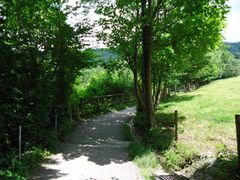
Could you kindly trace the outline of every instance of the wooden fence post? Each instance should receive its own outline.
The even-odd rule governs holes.
[[[57,110],[55,113],[55,132],[57,136],[57,132],[58,130],[57,131],[58,127],[58,121]]]
[[[19,127],[19,140],[18,138],[19,142],[18,147],[19,145],[18,150],[18,158],[21,159],[21,155],[22,147],[21,142],[22,144],[22,128],[20,124]]]
[[[73,114],[72,107],[70,107],[70,119],[71,123],[73,120]]]
[[[80,119],[82,117],[83,111],[83,104],[81,99],[80,101],[79,107],[80,109]]]
[[[235,115],[236,129],[237,140],[237,144],[238,158],[238,169],[240,173],[240,115]]]
[[[102,111],[100,110],[99,101],[99,96],[97,96],[96,99],[96,110],[94,111],[98,112]]]
[[[178,114],[178,112],[179,111],[175,110],[175,141],[179,140],[178,139],[178,116],[177,118]]]

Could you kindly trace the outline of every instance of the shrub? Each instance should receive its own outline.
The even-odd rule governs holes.
[[[126,123],[124,123],[122,127],[123,133],[126,140],[131,141],[133,140],[133,136],[132,136],[130,128],[128,124]]]
[[[131,159],[133,159],[138,156],[140,156],[146,152],[147,151],[147,147],[146,149],[138,140],[136,140],[132,142],[129,148],[129,155]]]
[[[148,132],[148,141],[146,142],[149,142],[151,147],[154,149],[161,151],[165,150],[169,148],[173,141],[174,135],[172,130],[166,129],[162,127],[159,126],[155,128],[151,128]]]
[[[231,157],[231,153],[232,154],[230,150],[227,146],[227,145],[223,143],[220,143],[216,145],[216,149],[215,152],[216,150],[216,155],[221,158],[227,158]]]
[[[12,156],[7,156],[1,159],[1,166],[6,165],[5,168],[6,169],[0,170],[0,179],[11,179],[24,180],[31,176],[31,175],[33,172],[33,170],[37,169],[37,168],[42,161],[50,155],[50,152],[46,150],[41,148],[33,147],[31,150],[22,155],[22,156],[21,160],[16,159],[15,155],[13,154],[10,155]]]
[[[104,69],[100,67],[95,67],[97,68],[88,69],[84,71],[82,71],[82,76],[78,77],[74,85],[75,92],[73,93],[72,97],[72,101],[77,100],[82,97],[86,97],[99,96],[111,94],[128,93],[133,92],[133,83],[131,75],[130,77],[128,71],[108,72]]]
[[[44,141],[43,146],[48,148],[48,149],[53,151],[53,149],[54,151],[58,140],[56,133],[54,131],[50,131],[46,133],[44,137]]]
[[[184,167],[189,165],[193,163],[193,160],[199,158],[199,155],[197,151],[192,147],[186,144],[182,143],[178,143],[174,146],[173,146],[168,150],[164,152],[164,155],[166,159],[166,162],[167,166],[176,170],[179,170],[180,168],[184,168]]]
[[[141,156],[137,156],[134,161],[136,162],[139,167],[144,168],[155,168],[159,165],[159,161],[156,155],[153,151],[149,150],[145,151]]]
[[[144,177],[144,179],[148,180],[152,179],[152,174],[154,171],[159,165],[159,161],[157,156],[156,153],[149,148],[144,146],[141,142],[135,139],[131,145],[130,144],[129,153],[130,156],[140,169],[141,173]]]
[[[134,118],[134,125],[140,129],[141,130],[145,132],[148,130],[150,125],[147,119],[144,115],[143,113],[137,113],[135,117]]]
[[[174,149],[169,149],[171,150],[167,151],[166,152],[164,155],[166,159],[166,163],[168,167],[178,170],[180,165],[183,164],[184,160],[183,159],[180,155],[179,153],[178,155]]]

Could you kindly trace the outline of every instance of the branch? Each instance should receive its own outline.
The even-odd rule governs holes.
[[[160,10],[162,6],[165,1],[166,0],[158,0],[156,7],[153,12],[152,16],[153,20],[155,18],[157,14]]]

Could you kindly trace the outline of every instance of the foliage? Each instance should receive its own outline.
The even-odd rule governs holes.
[[[73,98],[77,100],[80,98],[99,96],[107,95],[111,94],[130,93],[133,91],[132,88],[132,78],[128,70],[119,70],[111,73],[99,66],[98,67],[81,71],[82,76],[78,76],[74,85],[75,93],[73,97]]]
[[[149,150],[140,156],[135,158],[134,161],[140,169],[140,170],[142,174],[145,178],[146,180],[151,179],[154,171],[155,170],[160,166],[158,157],[157,157],[156,153],[150,150]]]
[[[213,51],[208,53],[205,58],[205,65],[193,74],[191,78],[188,79],[193,82],[197,82],[201,84],[205,84],[212,81],[213,80],[226,78],[233,77],[240,75],[240,70],[239,72],[240,65],[240,61],[234,57],[234,55],[226,48],[227,47],[223,45]]]
[[[216,149],[215,149],[217,157],[223,158],[226,159],[231,159],[234,154],[228,147],[227,145],[223,143],[220,143],[216,145]]]
[[[58,115],[58,128],[59,136],[63,131],[69,116],[67,112],[70,104],[70,96],[72,92],[72,86],[80,69],[90,66],[91,53],[87,50],[83,51],[83,42],[81,38],[88,31],[88,27],[82,22],[73,27],[66,23],[67,17],[70,9],[64,5],[62,1],[48,0],[9,1],[7,0],[2,0],[0,4],[0,19],[1,23],[0,28],[0,106],[0,156],[3,157],[10,151],[16,151],[18,144],[18,126],[22,124],[22,146],[24,151],[36,145],[52,148],[58,136],[54,135],[54,116],[57,111]]]
[[[147,132],[147,131],[149,127],[149,122],[144,114],[143,114],[139,112],[138,112],[134,118],[134,125],[139,128],[140,128],[141,131],[146,132]]]
[[[132,141],[133,140],[133,136],[131,132],[130,126],[126,123],[124,123],[122,127],[122,129],[124,136],[127,141]]]
[[[0,159],[0,166],[3,167],[9,167],[6,169],[0,170],[0,178],[3,179],[16,179],[23,180],[29,177],[33,174],[34,170],[38,168],[36,167],[39,167],[40,163],[42,163],[44,159],[46,159],[51,153],[41,148],[33,147],[32,149],[28,151],[22,156],[21,160],[17,160],[15,157],[14,153],[5,157]]]
[[[174,137],[173,131],[159,126],[150,129],[148,133],[146,142],[154,149],[160,151],[160,152],[165,150],[169,148],[171,145],[173,141]]]
[[[116,58],[117,60],[117,56],[116,52],[113,51],[109,49],[103,48],[102,49],[98,49],[94,50],[95,55],[96,53],[96,57],[95,59],[96,63],[102,66],[110,64],[113,60],[114,62]]]
[[[222,174],[225,178],[229,173],[225,172],[224,167],[231,169],[232,175],[236,173],[234,169],[236,168],[236,159],[235,155],[236,151],[235,143],[233,140],[235,137],[235,130],[234,115],[239,112],[238,105],[239,97],[237,92],[240,80],[239,77],[228,79],[215,81],[208,85],[202,87],[195,91],[186,93],[182,93],[163,101],[157,113],[161,115],[158,116],[160,124],[155,128],[150,129],[149,131],[142,136],[145,144],[153,150],[157,150],[164,158],[160,159],[166,163],[168,167],[178,170],[191,164],[199,158],[199,152],[208,154],[216,153],[218,157],[216,164],[218,170],[213,177],[219,178]],[[178,110],[179,114],[179,126],[178,130],[179,136],[178,142],[174,144],[173,137],[173,132],[164,128],[162,122],[172,122],[174,110]],[[130,152],[133,154],[144,154],[144,149],[141,149],[141,145],[136,143]],[[224,173],[220,173],[221,170]]]
[[[221,30],[224,26],[225,16],[228,10],[224,0],[222,1],[174,1],[170,0],[162,1],[147,1],[149,0],[138,1],[118,0],[120,1],[100,1],[98,5],[98,13],[104,15],[101,19],[100,23],[106,31],[100,34],[100,38],[106,41],[109,46],[117,51],[119,55],[118,61],[125,62],[133,73],[134,77],[134,87],[138,105],[149,121],[151,126],[155,126],[154,115],[154,111],[160,102],[161,93],[170,85],[170,81],[175,81],[180,77],[184,79],[183,83],[189,80],[186,78],[189,77],[204,65],[205,57],[206,53],[215,48],[221,41]]]
[[[129,147],[129,156],[137,165],[140,169],[141,173],[144,177],[145,179],[149,179],[150,180],[152,178],[152,174],[160,165],[159,158],[158,158],[156,153],[149,147],[143,144],[143,142],[140,142],[136,137],[131,131],[129,125],[125,124],[124,124],[123,128],[123,132],[125,136],[126,139],[132,141]]]
[[[173,169],[178,170],[184,168],[184,167],[192,164],[194,160],[195,160],[199,157],[199,153],[192,147],[186,144],[181,143],[177,143],[176,145],[172,147],[168,150],[164,152],[164,156],[166,160],[165,161],[168,167],[172,168]]]
[[[229,51],[233,53],[239,60],[240,58],[240,43],[239,42],[237,43],[238,42],[234,43],[227,43],[229,42],[225,43],[229,48]]]
[[[129,155],[137,165],[140,169],[141,173],[144,177],[145,179],[149,179],[150,180],[154,171],[155,170],[160,166],[159,161],[159,160],[156,153],[149,148],[144,146],[141,142],[136,139],[135,138],[129,148]]]
[[[205,165],[201,167],[200,168],[201,171],[203,171],[212,176],[213,179],[235,179],[239,179],[240,175],[238,169],[238,162],[237,155],[229,149],[227,145],[223,143],[220,143],[216,145],[216,154],[217,156],[215,161],[210,163],[212,164],[210,165]]]

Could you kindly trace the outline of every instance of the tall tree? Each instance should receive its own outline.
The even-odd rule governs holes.
[[[214,48],[221,40],[221,30],[224,26],[225,15],[227,12],[227,7],[224,0],[216,0],[194,1],[186,0],[182,1],[170,0],[137,0],[133,1],[125,0],[118,0],[116,1],[100,2],[98,12],[104,15],[100,23],[111,33],[106,33],[102,35],[111,47],[116,48],[128,63],[130,68],[133,72],[135,81],[135,92],[140,108],[145,114],[148,119],[151,126],[155,125],[154,116],[154,110],[159,102],[163,84],[169,84],[168,79],[173,72],[183,71],[187,65],[189,60],[199,61],[203,58],[207,51]]]
[[[64,10],[64,5],[62,1],[50,0],[41,0],[37,1],[33,0],[22,1],[14,0],[10,1],[6,0],[2,0],[0,4],[0,19],[1,23],[0,28],[0,50],[1,54],[0,61],[0,140],[0,153],[17,146],[16,129],[20,123],[24,128],[24,142],[29,143],[39,141],[43,144],[48,143],[47,135],[52,133],[53,122],[52,113],[54,108],[61,106],[63,111],[66,111],[69,103],[69,98],[74,80],[78,72],[83,67],[88,65],[87,58],[89,54],[82,51],[83,45],[80,38],[88,29],[81,23],[76,27],[71,27],[66,21],[68,12]],[[60,116],[60,129],[66,122],[63,116]]]

